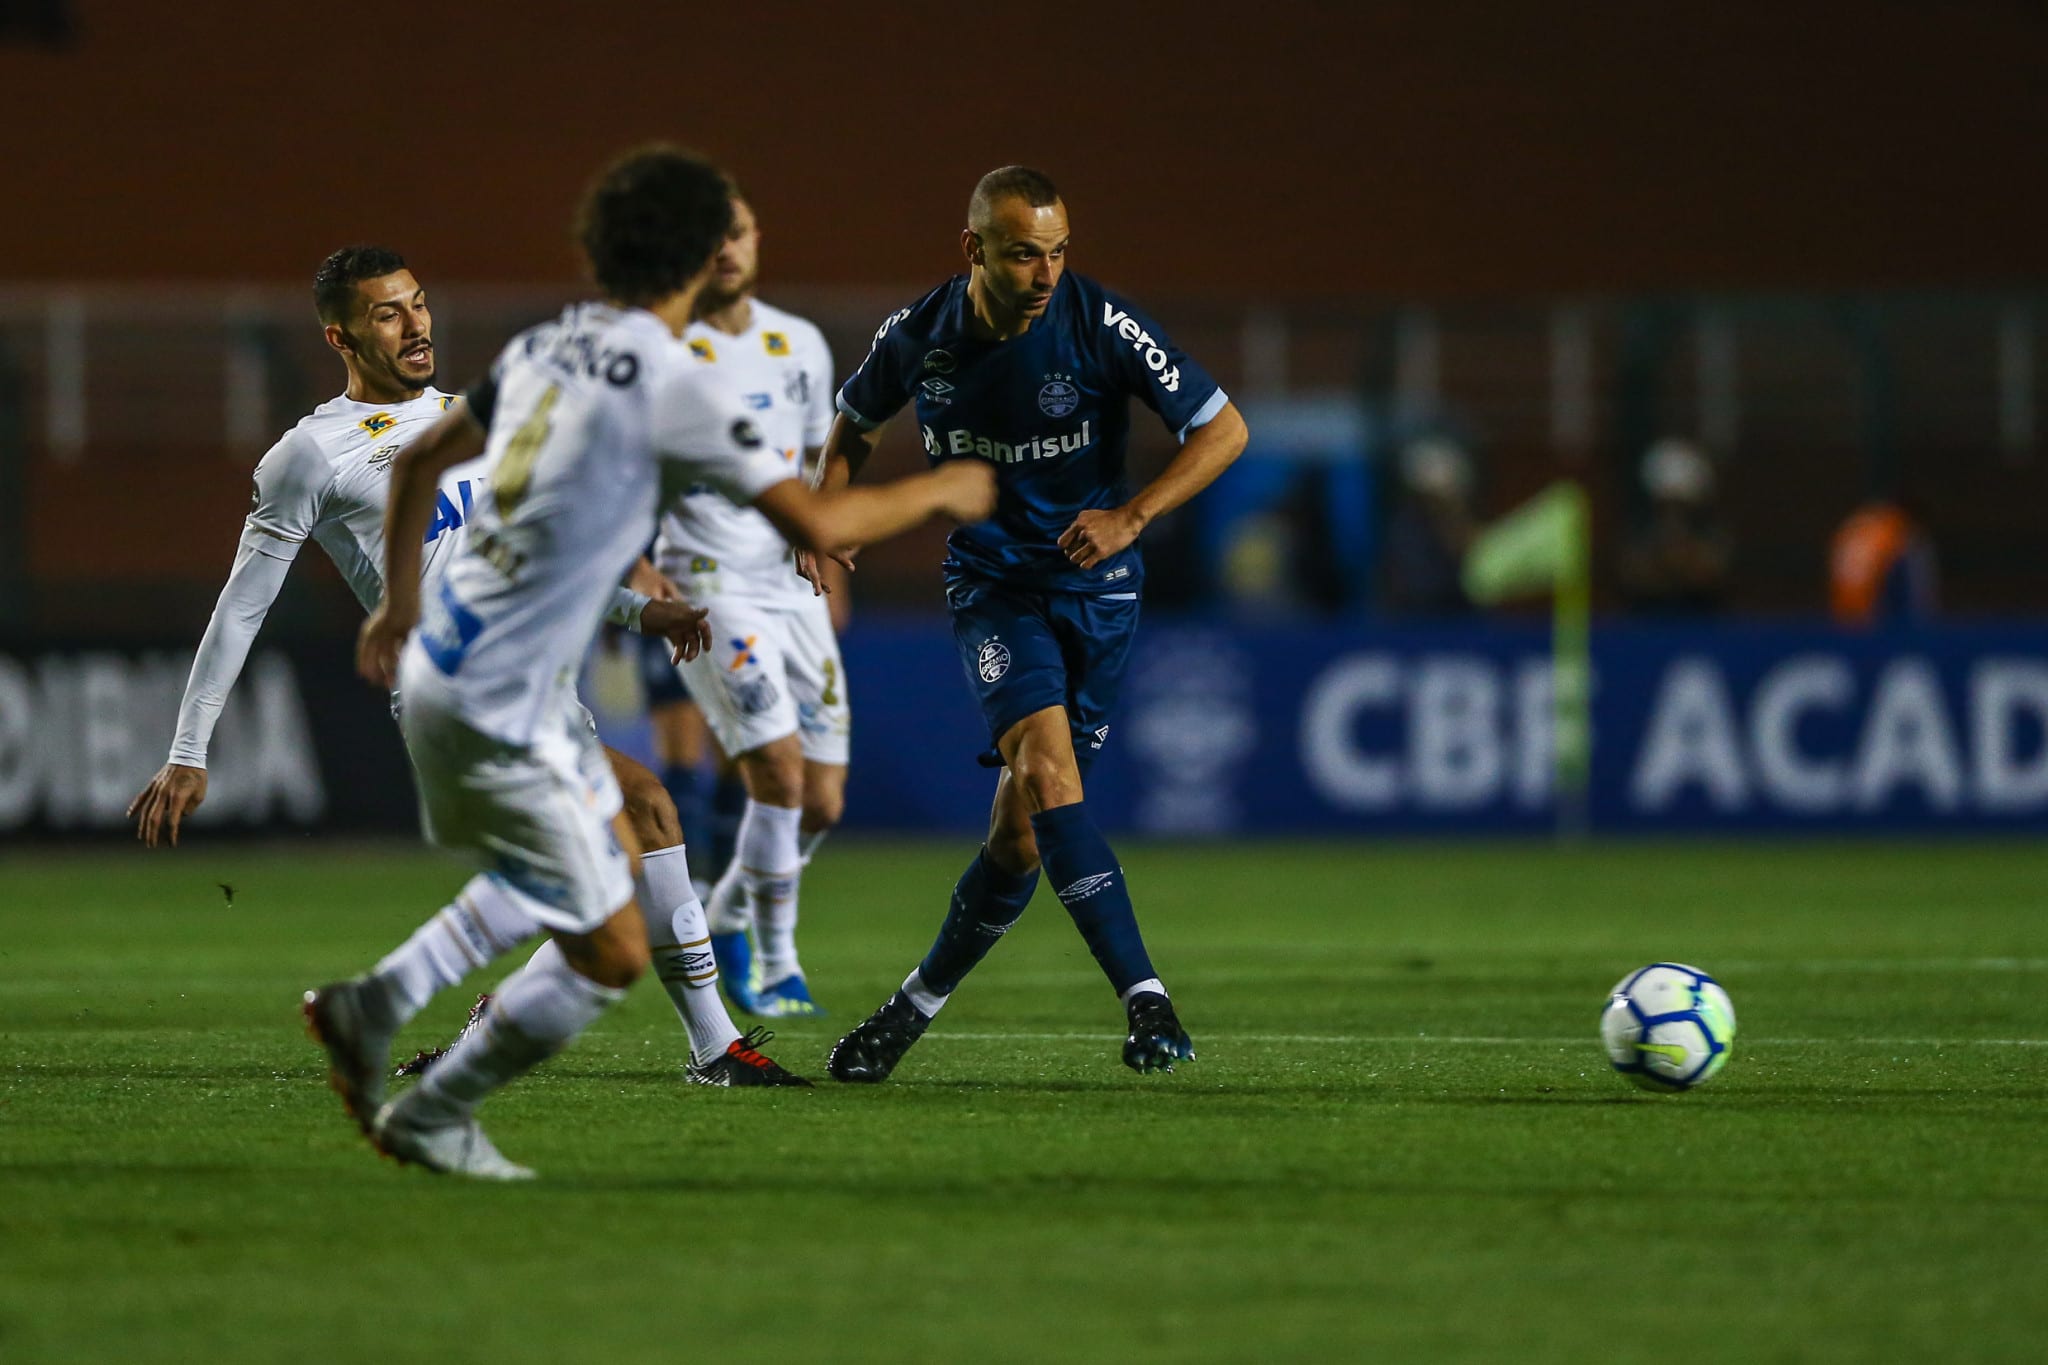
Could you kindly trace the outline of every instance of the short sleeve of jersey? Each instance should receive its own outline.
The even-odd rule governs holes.
[[[694,481],[708,484],[737,505],[749,505],[770,487],[796,476],[781,454],[770,447],[741,400],[710,369],[672,369],[651,394],[650,435],[657,456],[683,464]]]
[[[804,445],[806,449],[821,448],[826,442],[835,416],[834,367],[830,348],[822,333],[813,328],[809,335],[809,353],[805,364],[809,374],[804,431]]]
[[[883,323],[868,354],[857,371],[838,392],[837,408],[863,429],[873,430],[895,415],[910,398],[916,371],[911,353],[915,348],[900,326],[912,311],[904,308]]]
[[[297,546],[309,537],[319,519],[325,495],[334,478],[332,468],[312,440],[297,430],[286,435],[266,453],[254,471],[254,488],[247,526],[263,534],[252,542],[259,550],[287,560],[296,556]],[[265,547],[265,540],[278,542],[274,551]]]
[[[1122,377],[1127,389],[1161,417],[1167,427],[1184,439],[1189,431],[1210,421],[1228,400],[1214,379],[1165,335],[1163,329],[1126,300],[1103,290],[1085,322],[1099,364]]]

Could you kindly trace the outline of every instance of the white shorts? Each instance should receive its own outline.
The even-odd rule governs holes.
[[[701,708],[711,731],[726,755],[743,754],[797,733],[805,760],[845,766],[850,751],[850,710],[845,672],[825,600],[813,597],[796,606],[771,606],[751,601],[715,598],[706,602],[713,639],[711,648],[679,668],[691,697]]]
[[[439,705],[429,689],[408,691],[399,721],[414,769],[427,837],[436,844],[474,854],[484,868],[495,873],[536,921],[551,929],[580,934],[597,929],[633,895],[630,862],[613,834],[612,819],[622,809],[623,797],[583,708],[572,699],[553,724],[543,727],[532,746],[520,747],[480,733]]]

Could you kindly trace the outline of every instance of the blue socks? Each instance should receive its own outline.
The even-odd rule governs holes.
[[[676,805],[684,843],[692,862],[709,855],[712,843],[709,795],[710,777],[698,767],[666,764],[660,772],[661,783]]]
[[[746,789],[736,771],[718,776],[708,803],[710,836],[705,874],[714,883],[723,877],[735,854],[740,826],[748,801]]]
[[[1003,870],[990,859],[985,846],[960,878],[938,936],[917,970],[928,990],[941,997],[949,995],[1021,915],[1028,904],[1040,878],[1037,869],[1020,875]]]
[[[1135,985],[1157,977],[1143,943],[1121,866],[1082,802],[1033,813],[1031,820],[1042,866],[1088,946],[1120,997]]]

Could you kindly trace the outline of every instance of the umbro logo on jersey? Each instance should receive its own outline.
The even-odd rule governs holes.
[[[1141,359],[1163,388],[1170,393],[1178,392],[1181,371],[1177,365],[1169,366],[1169,356],[1158,342],[1127,313],[1105,301],[1103,324],[1131,343]]]
[[[374,436],[379,436],[396,425],[396,419],[389,414],[381,411],[364,419],[358,424],[360,429]]]
[[[956,388],[952,383],[942,378],[935,377],[923,381],[921,388],[927,398],[938,403],[949,403]]]
[[[1100,749],[1106,741],[1110,728],[1107,724],[1096,729],[1093,733],[1093,741],[1092,748]]]
[[[1058,897],[1063,903],[1070,904],[1076,901],[1088,899],[1105,888],[1116,879],[1117,873],[1113,871],[1083,877],[1057,893]]]
[[[768,356],[785,357],[791,354],[791,345],[785,333],[779,332],[764,332],[763,337],[764,347]]]
[[[367,460],[369,467],[376,469],[383,469],[390,465],[402,447],[401,443],[393,443],[373,449]]]

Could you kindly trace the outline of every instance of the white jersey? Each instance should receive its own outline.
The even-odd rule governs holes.
[[[373,609],[382,598],[383,524],[391,464],[400,448],[436,420],[456,399],[429,387],[418,398],[397,404],[371,404],[340,396],[321,405],[284,435],[256,465],[252,502],[234,566],[197,652],[181,705],[169,761],[204,768],[211,734],[256,634],[294,559],[309,538],[327,552],[364,608]],[[480,489],[480,466],[473,462],[448,471],[442,480],[421,563],[429,589],[449,560]]]
[[[431,597],[423,594],[421,627],[406,648],[433,669],[411,667],[469,727],[510,744],[530,745],[545,720],[557,719],[617,584],[654,531],[657,509],[687,485],[701,482],[738,503],[748,503],[794,473],[763,437],[746,406],[651,313],[590,302],[513,338],[493,368],[485,467],[490,491],[477,500],[469,532]]]
[[[278,543],[272,555],[289,560],[305,540],[313,539],[325,550],[366,610],[374,610],[382,598],[383,529],[392,462],[401,448],[420,434],[457,400],[430,387],[417,399],[394,405],[375,405],[340,396],[319,406],[273,446],[256,467],[248,526]],[[475,501],[477,466],[471,463],[445,473],[422,555],[422,585],[429,592],[461,537],[447,533],[461,530]]]
[[[823,334],[809,320],[753,299],[750,326],[737,336],[698,322],[688,327],[683,340],[696,362],[717,372],[743,401],[770,448],[779,453],[791,474],[801,474],[805,451],[823,446],[835,415],[832,358]],[[654,560],[666,575],[686,585],[693,601],[730,596],[775,605],[797,605],[813,596],[811,586],[796,574],[788,544],[760,513],[725,499],[712,487],[699,484],[665,510]]]

